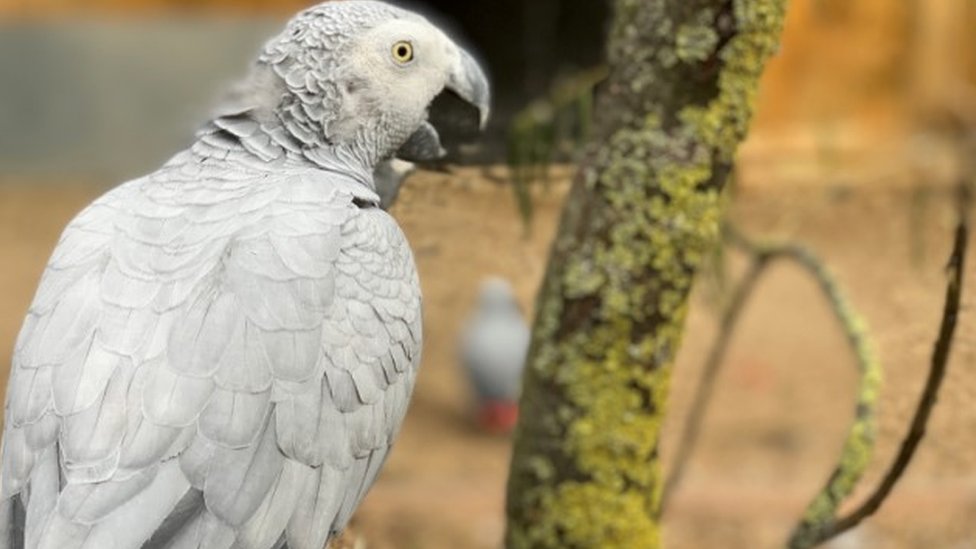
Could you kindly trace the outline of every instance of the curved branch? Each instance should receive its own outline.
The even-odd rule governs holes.
[[[709,354],[678,449],[675,468],[665,485],[661,506],[663,510],[683,477],[686,464],[699,438],[700,426],[708,405],[718,371],[728,346],[734,326],[762,273],[774,260],[788,260],[797,263],[814,277],[842,327],[856,358],[861,375],[854,421],[843,448],[840,461],[822,490],[808,507],[798,532],[804,532],[808,529],[819,530],[819,525],[832,521],[838,506],[851,492],[869,463],[873,447],[875,427],[875,408],[881,376],[881,369],[869,341],[863,322],[848,303],[838,283],[819,259],[804,247],[792,244],[754,242],[727,226],[725,235],[730,244],[742,249],[752,258],[752,265],[735,289],[731,302],[722,319],[720,332]]]
[[[843,446],[840,458],[825,485],[810,503],[789,541],[789,548],[794,549],[811,547],[816,544],[809,541],[824,525],[832,522],[840,505],[853,491],[869,464],[873,454],[876,425],[875,415],[882,374],[882,369],[870,343],[864,323],[849,305],[838,284],[822,262],[806,249],[795,246],[772,249],[797,262],[811,273],[817,280],[823,292],[830,302],[833,313],[842,326],[857,360],[860,376],[854,420]]]
[[[906,469],[925,434],[926,426],[937,399],[938,392],[945,375],[959,313],[963,287],[963,269],[967,252],[969,231],[968,220],[969,211],[972,200],[970,188],[964,184],[959,186],[957,202],[958,210],[958,221],[955,230],[953,247],[947,267],[948,281],[940,329],[933,350],[929,374],[909,429],[893,462],[879,484],[868,498],[852,512],[811,531],[802,539],[798,538],[799,528],[791,540],[791,547],[812,547],[831,539],[855,527],[878,510]]]

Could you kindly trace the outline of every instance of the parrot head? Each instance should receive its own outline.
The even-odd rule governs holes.
[[[266,44],[237,104],[244,100],[246,109],[260,122],[279,125],[307,152],[336,156],[370,171],[380,162],[393,157],[408,161],[436,160],[445,154],[436,121],[445,120],[482,128],[489,114],[490,94],[487,77],[475,58],[422,16],[381,2],[358,0],[327,1],[302,12],[288,23],[283,32]],[[439,111],[442,107],[462,114],[443,117]]]

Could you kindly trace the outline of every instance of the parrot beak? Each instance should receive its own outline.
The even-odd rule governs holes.
[[[421,163],[441,160],[449,153],[442,144],[442,140],[448,143],[452,153],[460,146],[475,141],[488,122],[490,110],[490,88],[485,73],[472,56],[463,50],[459,50],[459,60],[449,76],[444,89],[431,103],[428,114],[428,118],[408,139],[397,152],[395,157],[405,161]]]
[[[466,51],[460,49],[460,61],[450,77],[446,88],[455,93],[470,105],[476,108],[478,112],[478,130],[484,130],[488,122],[490,111],[490,87],[484,71],[475,59]]]

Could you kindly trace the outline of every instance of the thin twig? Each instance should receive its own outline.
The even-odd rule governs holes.
[[[534,207],[529,189],[531,183],[538,180],[545,182],[548,190],[549,168],[558,145],[563,141],[570,140],[575,150],[581,147],[588,134],[592,107],[592,96],[597,85],[608,77],[608,67],[601,65],[577,73],[568,78],[556,80],[544,96],[533,101],[513,116],[507,136],[508,154],[507,159],[513,184],[513,190],[522,220],[527,231],[532,221]],[[579,128],[578,136],[569,136],[565,130],[566,122],[574,116],[580,119],[576,121]]]
[[[958,221],[955,230],[953,247],[947,267],[948,280],[941,324],[933,350],[929,375],[910,426],[893,463],[873,493],[855,510],[820,529],[805,547],[812,547],[835,537],[853,528],[877,511],[907,468],[925,433],[927,423],[936,402],[939,389],[944,379],[957,323],[963,289],[963,275],[969,235],[968,216],[972,199],[970,187],[965,184],[959,186],[957,199],[958,211]]]
[[[744,307],[752,293],[760,276],[769,262],[760,257],[754,257],[745,275],[741,278],[733,292],[730,301],[721,318],[719,333],[710,350],[701,374],[690,411],[685,422],[671,473],[667,478],[663,490],[660,503],[660,514],[664,514],[675,490],[682,481],[691,455],[694,451],[700,436],[700,432],[704,417],[711,399],[718,373],[731,339],[733,330]]]

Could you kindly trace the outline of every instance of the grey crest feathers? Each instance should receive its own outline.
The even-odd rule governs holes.
[[[427,102],[463,70],[465,54],[421,18],[381,3],[350,0],[324,4],[304,12],[266,48],[245,90],[200,131],[194,144],[155,172],[110,190],[70,222],[52,254],[16,343],[8,386],[0,472],[0,549],[272,548],[321,549],[333,534],[342,529],[377,476],[406,411],[420,359],[422,333],[419,284],[410,248],[395,221],[379,208],[371,173],[424,123]],[[425,87],[418,88],[409,67],[385,66],[386,42],[413,39]],[[375,102],[378,93],[397,83],[405,102]],[[424,43],[442,46],[441,62],[423,65]],[[346,88],[348,74],[358,78],[358,87]]]
[[[530,330],[519,308],[510,285],[503,279],[492,277],[483,281],[477,308],[468,320],[462,333],[460,347],[462,364],[476,395],[481,402],[516,402],[519,396],[521,377],[530,340]]]

